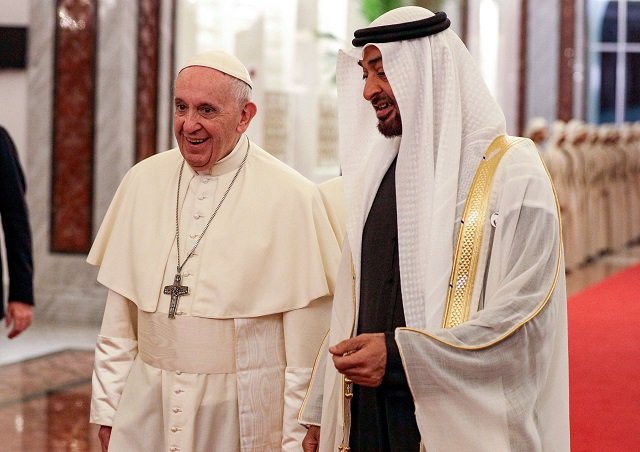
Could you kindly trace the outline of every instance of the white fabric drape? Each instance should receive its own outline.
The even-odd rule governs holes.
[[[249,147],[248,159],[235,184],[199,246],[194,257],[184,267],[193,274],[200,268],[223,272],[227,276],[200,281],[205,287],[187,301],[191,303],[194,316],[213,318],[253,317],[302,308],[312,300],[332,293],[335,260],[339,251],[319,193],[315,186],[243,136],[229,156],[214,167],[210,176],[218,180],[213,206],[217,204]],[[88,263],[100,266],[98,281],[136,303],[143,311],[154,312],[160,299],[166,299],[161,287],[172,283],[177,261],[175,242],[175,205],[179,171],[182,158],[177,148],[154,156],[133,167],[124,178],[104,219],[88,257]],[[185,168],[182,185],[184,194],[190,177],[196,177],[190,169]],[[200,223],[204,223],[210,214],[195,208],[193,213],[201,216]],[[187,235],[183,226],[181,244],[186,250]],[[284,285],[275,275],[287,275],[288,284]],[[188,231],[199,234],[202,228]],[[187,251],[182,250],[182,261]]]

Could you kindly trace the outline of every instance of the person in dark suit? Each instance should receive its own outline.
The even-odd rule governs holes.
[[[9,277],[7,310],[4,310],[4,285],[2,267],[5,263],[0,260],[0,304],[0,319],[5,318],[5,324],[10,330],[8,334],[9,339],[14,338],[30,326],[32,319],[32,308],[34,303],[33,288],[33,266],[31,234],[25,197],[26,187],[25,178],[19,162],[17,151],[12,139],[6,130],[0,125],[0,213],[6,251],[6,261]]]

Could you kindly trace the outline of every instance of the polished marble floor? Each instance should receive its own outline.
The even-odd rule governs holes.
[[[97,438],[97,427],[88,423],[91,373],[93,365],[93,349],[98,330],[97,326],[79,327],[75,325],[42,325],[36,320],[30,329],[11,341],[7,339],[4,330],[0,339],[0,452],[97,452],[101,451]]]
[[[87,422],[89,413],[90,383],[93,355],[93,351],[83,350],[67,350],[0,367],[0,451],[43,452],[101,451],[97,439],[97,428]]]
[[[20,337],[10,341],[3,336],[0,340],[0,452],[100,452],[96,426],[88,424],[91,373],[93,362],[93,348],[98,330],[98,326],[44,325],[37,322]],[[570,295],[618,271],[640,262],[640,245],[620,253],[603,257],[567,275],[567,290]]]

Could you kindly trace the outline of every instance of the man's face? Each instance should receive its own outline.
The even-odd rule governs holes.
[[[391,86],[386,77],[383,67],[381,51],[376,47],[371,45],[365,48],[363,54],[363,59],[357,63],[363,68],[363,78],[364,82],[363,97],[372,104],[378,119],[378,129],[384,136],[389,137],[400,136],[402,133],[402,125],[400,113]]]
[[[232,151],[241,135],[247,128],[255,112],[255,105],[250,102],[240,106],[230,88],[231,82],[230,78],[216,70],[206,67],[194,66],[183,69],[179,74],[175,82],[174,113],[174,132],[181,153],[189,165],[196,171],[207,171],[217,162]]]

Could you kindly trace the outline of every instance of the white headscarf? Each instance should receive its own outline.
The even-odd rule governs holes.
[[[348,210],[346,229],[357,275],[360,271],[362,230],[370,207],[382,177],[397,154],[396,182],[400,265],[404,309],[407,326],[423,329],[439,328],[441,324],[452,262],[456,219],[465,201],[470,184],[484,152],[495,137],[505,133],[505,117],[490,93],[466,47],[450,28],[442,32],[423,38],[376,44],[382,54],[384,70],[392,88],[402,119],[402,137],[391,139],[383,137],[376,128],[377,121],[372,105],[363,98],[362,70],[357,64],[364,48],[345,49],[338,55],[337,72],[340,129],[339,144]],[[435,15],[427,9],[411,6],[396,9],[377,18],[370,26],[388,25],[424,19]]]

